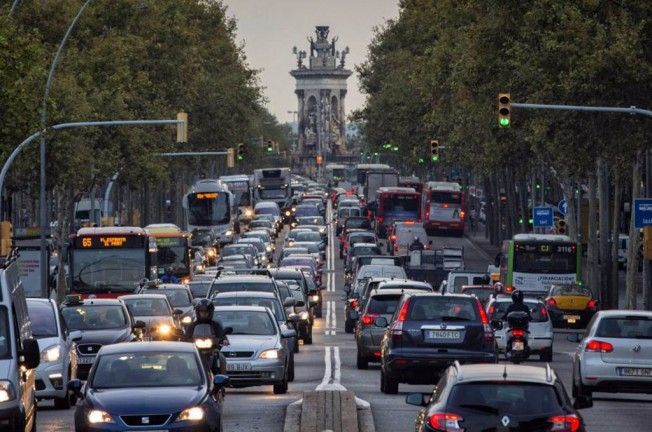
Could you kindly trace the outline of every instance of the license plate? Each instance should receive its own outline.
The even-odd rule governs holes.
[[[517,351],[523,351],[524,349],[524,343],[521,341],[516,341],[513,343],[512,350]]]
[[[245,371],[249,371],[252,369],[251,364],[247,363],[231,363],[227,362],[227,371],[241,372]]]
[[[620,371],[622,376],[635,376],[652,377],[652,368],[621,368]]]
[[[91,357],[78,357],[78,364],[91,364],[94,362],[95,358],[95,356]]]
[[[458,331],[442,330],[430,330],[428,331],[427,332],[427,337],[431,339],[457,339],[460,337],[460,333]]]
[[[569,323],[575,323],[580,320],[581,317],[577,315],[564,315],[564,320],[565,320]]]

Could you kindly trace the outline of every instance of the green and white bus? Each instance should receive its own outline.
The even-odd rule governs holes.
[[[569,236],[549,234],[516,234],[512,240],[503,241],[500,268],[500,279],[508,293],[515,289],[536,295],[546,295],[549,286],[555,284],[581,284],[582,275],[581,270],[581,243],[572,241]]]

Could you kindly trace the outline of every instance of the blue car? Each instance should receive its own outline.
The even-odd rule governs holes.
[[[140,343],[122,343],[104,346],[100,350],[86,383],[83,387],[80,380],[72,380],[69,384],[69,389],[76,393],[81,400],[75,412],[75,431],[119,431],[130,430],[149,431],[153,430],[222,432],[222,410],[224,394],[223,388],[230,382],[226,375],[212,375],[203,366],[198,352],[193,344],[181,342],[144,342]]]

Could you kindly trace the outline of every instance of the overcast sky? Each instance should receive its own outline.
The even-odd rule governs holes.
[[[308,50],[307,36],[314,36],[315,25],[330,25],[330,37],[338,36],[337,49],[341,50],[348,45],[351,51],[347,58],[347,68],[353,70],[353,66],[365,60],[368,46],[372,39],[374,26],[381,25],[387,19],[398,17],[398,0],[222,0],[228,7],[228,14],[238,20],[238,43],[244,42],[246,52],[250,66],[261,71],[260,77],[268,100],[268,108],[281,122],[292,121],[292,116],[286,111],[295,111],[297,107],[296,95],[294,94],[295,82],[288,72],[296,66],[296,59],[292,53],[292,47],[296,45],[299,49]],[[357,76],[353,74],[348,80],[348,91],[346,103],[347,113],[362,106],[365,100],[358,88]]]

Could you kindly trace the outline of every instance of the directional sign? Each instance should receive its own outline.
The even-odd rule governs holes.
[[[567,213],[568,208],[567,201],[564,199],[563,199],[559,201],[558,206],[557,206],[560,213],[565,216]]]
[[[533,207],[533,227],[538,228],[553,227],[553,209],[550,207]]]
[[[652,199],[648,198],[638,198],[634,200],[634,206],[635,228],[642,228],[648,226],[652,226]]]

